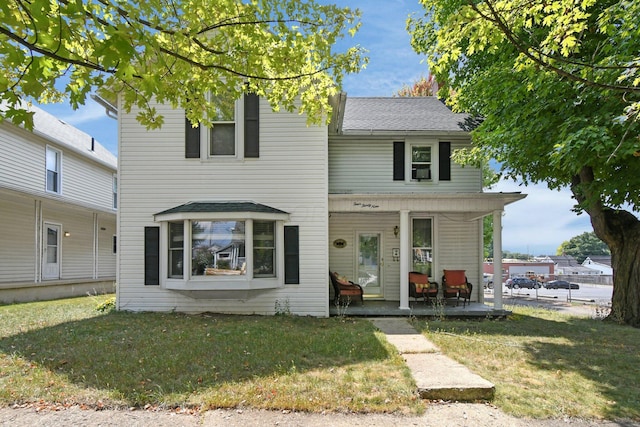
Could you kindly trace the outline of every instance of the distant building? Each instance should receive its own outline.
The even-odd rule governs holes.
[[[551,261],[525,261],[509,259],[504,259],[502,262],[503,272],[503,280],[515,277],[534,277],[540,280],[547,280],[554,275],[554,263]],[[494,275],[493,263],[485,262],[484,265],[484,273]]]
[[[33,133],[6,120],[0,122],[0,226],[4,232],[0,242],[0,302],[7,303],[84,295],[88,292],[114,291],[116,272],[116,220],[118,187],[117,182],[117,158],[89,135],[65,123],[37,107],[29,107],[34,114]]]
[[[583,266],[596,271],[596,274],[607,275],[613,275],[613,269],[611,265],[611,255],[590,255],[583,261],[582,266]]]

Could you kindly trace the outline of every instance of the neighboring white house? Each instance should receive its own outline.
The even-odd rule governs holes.
[[[611,265],[611,256],[596,256],[592,255],[587,257],[583,262],[582,265],[583,266],[596,271],[595,275],[596,274],[611,276],[613,275],[613,269]]]
[[[116,273],[116,241],[117,159],[90,136],[36,107],[30,107],[34,114],[34,131],[28,131],[5,120],[0,123],[0,226],[4,232],[0,242],[0,302],[6,303],[81,295],[91,292],[113,292]]]
[[[119,114],[120,155],[118,309],[131,310],[273,314],[278,306],[286,306],[294,314],[328,317],[330,302],[329,269],[365,285],[365,298],[395,301],[409,313],[408,272],[415,270],[425,271],[438,282],[444,269],[464,269],[472,283],[482,283],[482,218],[490,214],[496,222],[494,237],[499,243],[503,206],[526,196],[518,193],[483,193],[481,170],[471,167],[461,167],[450,160],[452,151],[470,145],[467,116],[453,113],[436,98],[346,98],[345,94],[334,100],[334,116],[330,126],[307,126],[304,114],[273,112],[266,102],[248,94],[236,103],[235,116],[215,124],[213,129],[191,128],[183,111],[164,105],[156,105],[165,120],[161,130],[146,131],[135,119],[137,111]],[[482,286],[476,286],[471,300],[483,301]]]

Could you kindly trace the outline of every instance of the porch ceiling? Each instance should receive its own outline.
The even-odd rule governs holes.
[[[469,220],[476,219],[498,210],[503,210],[506,205],[525,198],[526,194],[518,193],[498,193],[463,193],[427,194],[329,194],[329,212],[369,213],[382,212],[398,212],[404,210],[426,212],[454,212],[465,213]]]

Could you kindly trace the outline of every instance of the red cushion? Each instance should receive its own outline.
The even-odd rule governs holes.
[[[447,287],[466,287],[466,281],[465,270],[444,270],[444,275]]]

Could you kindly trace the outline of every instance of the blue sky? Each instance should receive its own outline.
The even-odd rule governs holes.
[[[349,38],[342,43],[362,45],[367,50],[370,60],[367,68],[357,75],[345,77],[343,88],[349,96],[391,96],[405,84],[410,84],[428,73],[428,67],[423,58],[413,52],[409,43],[410,39],[405,27],[408,14],[422,10],[418,0],[322,0],[322,3],[334,3],[360,9],[362,13],[362,27],[353,39]],[[561,243],[586,231],[592,231],[588,216],[583,214],[579,216],[572,212],[573,200],[568,190],[558,191],[549,190],[544,184],[524,187],[512,182],[501,182],[490,191],[508,192],[517,191],[529,194],[526,199],[508,206],[503,217],[503,246],[505,250],[535,254],[554,254]],[[117,156],[117,128],[115,120],[107,118],[102,107],[90,99],[84,107],[74,112],[66,105],[48,105],[43,108],[70,124],[88,133]]]

